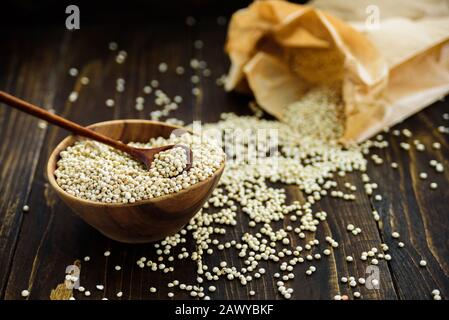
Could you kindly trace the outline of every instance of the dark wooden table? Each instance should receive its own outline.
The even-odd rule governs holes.
[[[215,17],[200,18],[195,26],[187,28],[183,18],[155,20],[148,26],[84,26],[77,32],[67,32],[62,26],[10,28],[3,31],[0,54],[0,88],[47,108],[54,108],[57,113],[85,125],[104,120],[124,118],[149,118],[149,113],[159,108],[148,98],[143,111],[136,111],[133,106],[143,87],[153,79],[157,79],[162,89],[171,95],[180,94],[185,100],[172,115],[189,123],[194,119],[209,122],[217,121],[221,112],[250,113],[247,105],[250,98],[225,93],[214,81],[227,71],[229,63],[223,51],[226,27],[217,25]],[[405,139],[386,134],[391,147],[377,153],[386,161],[383,165],[375,166],[370,159],[369,174],[378,185],[383,201],[371,201],[362,191],[363,185],[359,175],[345,177],[359,188],[357,202],[347,202],[327,198],[320,202],[321,208],[330,214],[317,236],[321,241],[330,232],[340,243],[339,251],[318,263],[318,271],[310,278],[305,275],[305,265],[295,267],[294,299],[330,299],[337,293],[350,293],[348,286],[339,282],[340,276],[364,276],[366,264],[356,258],[352,264],[344,263],[345,256],[351,254],[358,258],[361,252],[385,242],[389,245],[393,261],[379,263],[381,281],[379,290],[360,289],[364,299],[432,299],[431,290],[439,288],[444,299],[449,295],[449,188],[449,135],[438,132],[437,126],[449,126],[449,121],[443,119],[442,114],[449,111],[448,102],[440,101],[396,127],[407,128],[426,145],[426,152],[418,152],[414,147],[407,153],[398,146]],[[40,129],[36,119],[0,104],[0,299],[18,299],[22,289],[30,289],[30,299],[49,299],[51,290],[64,280],[66,266],[85,256],[91,256],[89,263],[81,262],[81,284],[92,292],[90,299],[106,297],[116,299],[116,292],[123,291],[123,299],[167,299],[167,277],[190,283],[195,281],[195,262],[184,262],[169,276],[139,268],[135,261],[142,256],[155,257],[153,245],[126,245],[109,240],[81,220],[57,198],[49,187],[45,173],[46,162],[52,149],[68,133],[53,126]],[[273,275],[279,265],[266,263],[267,275],[245,287],[236,282],[221,280],[212,298],[247,299],[249,290],[254,288],[259,299],[279,299]],[[193,97],[190,76],[194,73],[188,66],[192,58],[206,60],[213,74],[208,78],[202,77],[199,86],[203,94]],[[129,55],[122,65],[115,63],[115,53],[108,50],[108,41],[116,41]],[[237,256],[226,251],[226,256],[220,254],[207,257],[209,263],[225,259],[236,265],[242,263]],[[356,238],[348,234],[345,227],[349,221],[362,228],[363,232]],[[438,174],[428,166],[432,158],[444,163],[445,171]],[[126,78],[126,91],[120,94],[115,91],[115,82],[118,77]],[[398,231],[406,247],[399,249],[391,231]],[[374,208],[381,214],[381,228],[377,227],[371,213]],[[162,75],[157,69],[159,62],[166,62],[170,69]],[[187,71],[183,76],[175,75],[174,66],[183,65]],[[68,102],[68,96],[74,90],[80,92],[77,102]],[[107,108],[104,101],[110,97],[116,100],[115,108]],[[68,69],[77,67],[81,73],[76,77],[68,76]],[[198,39],[205,42],[202,50],[193,48],[193,42]],[[228,233],[227,238],[237,238],[243,230],[239,229]],[[423,171],[430,173],[428,180],[421,180],[418,174]],[[91,78],[88,85],[80,85],[82,75]],[[392,170],[389,164],[392,160],[398,162],[400,169]],[[435,191],[428,188],[432,180],[440,186]],[[431,147],[433,141],[441,143],[441,150],[436,150]],[[292,187],[290,194],[292,199],[301,197]],[[105,284],[105,291],[95,290],[95,284]],[[425,268],[418,266],[422,257],[429,264]],[[160,288],[157,294],[148,293],[151,286]],[[31,206],[28,214],[21,211],[24,204]],[[189,298],[181,291],[175,298]],[[114,271],[114,265],[122,265],[122,271]],[[106,258],[102,253],[110,249],[111,255]],[[87,298],[77,292],[77,299]]]

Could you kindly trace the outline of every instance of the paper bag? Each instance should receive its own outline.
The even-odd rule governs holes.
[[[261,108],[283,121],[285,107],[298,100],[311,88],[319,86],[332,87],[340,93],[343,105],[344,133],[340,140],[345,143],[359,142],[402,120],[438,99],[449,91],[449,16],[441,16],[418,20],[398,18],[381,19],[378,28],[367,30],[363,21],[344,22],[330,13],[311,6],[298,5],[282,1],[257,1],[234,14],[230,23],[226,48],[231,60],[231,67],[227,78],[226,89],[252,93]],[[318,1],[317,6],[324,7],[328,3],[331,8],[336,7],[348,16],[351,9],[350,4],[338,1]]]

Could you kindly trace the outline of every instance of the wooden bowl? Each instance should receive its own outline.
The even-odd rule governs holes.
[[[47,173],[50,184],[63,201],[86,222],[111,239],[127,243],[143,243],[162,239],[179,231],[202,207],[217,184],[224,169],[224,164],[210,177],[188,188],[176,193],[131,204],[104,203],[91,201],[75,197],[62,189],[56,182],[54,173],[60,152],[77,141],[74,136],[68,136],[53,151],[48,161],[47,168]],[[94,124],[88,127],[95,131],[124,142],[148,142],[150,138],[159,136],[168,137],[172,131],[180,127],[153,121],[141,120],[113,120]]]

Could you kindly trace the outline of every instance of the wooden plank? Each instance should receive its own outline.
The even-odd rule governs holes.
[[[390,144],[389,148],[377,153],[385,160],[383,165],[372,167],[369,174],[379,186],[379,193],[384,197],[381,202],[374,201],[373,205],[381,214],[384,227],[380,231],[384,241],[390,246],[393,258],[390,265],[399,297],[403,299],[427,299],[432,297],[431,293],[432,289],[438,289],[442,292],[449,292],[449,267],[448,262],[449,250],[447,232],[449,225],[447,211],[449,180],[448,170],[449,164],[448,157],[449,151],[447,134],[439,133],[437,129],[439,125],[448,126],[449,121],[442,119],[442,114],[447,111],[448,101],[442,101],[393,128],[401,130],[407,128],[413,132],[413,136],[408,138],[403,135],[397,137],[391,134],[385,135]],[[443,164],[445,168],[444,173],[437,173],[429,164],[430,159],[435,159]],[[416,138],[427,147],[424,152],[418,151],[412,144]],[[398,248],[398,240],[392,238],[391,234],[396,231],[400,233],[400,240],[406,244],[404,248]],[[399,142],[409,142],[412,146],[409,152],[400,148]],[[431,190],[428,185],[432,182],[438,182],[438,190]],[[441,143],[441,149],[437,150],[432,148],[433,141]],[[418,265],[421,259],[427,260],[427,267],[424,268]],[[395,170],[390,167],[392,161],[399,163],[399,168]],[[427,172],[428,178],[424,180],[418,176],[422,172]]]
[[[50,128],[48,139],[39,161],[39,169],[33,187],[33,212],[24,225],[14,264],[23,266],[27,272],[13,267],[6,293],[6,298],[17,298],[22,289],[30,286],[33,292],[31,297],[48,298],[49,290],[62,281],[66,266],[78,258],[88,255],[92,257],[89,263],[83,263],[81,282],[93,292],[95,285],[104,282],[107,295],[111,291],[120,290],[124,292],[124,297],[140,298],[143,292],[148,293],[149,288],[140,283],[142,276],[141,270],[135,265],[136,255],[144,253],[136,248],[113,242],[93,230],[72,214],[68,208],[58,200],[52,192],[42,187],[46,184],[44,167],[52,149],[67,133],[55,128]],[[143,30],[134,33],[135,37],[128,37],[121,39],[105,39],[101,48],[87,50],[89,43],[93,43],[104,34],[104,28],[94,30],[86,29],[83,34],[75,34],[69,45],[71,52],[77,52],[73,61],[66,61],[64,57],[60,57],[64,62],[65,73],[60,78],[67,78],[66,72],[72,65],[80,68],[80,74],[77,81],[69,78],[68,84],[61,81],[61,88],[54,89],[62,92],[54,103],[64,107],[57,112],[69,118],[84,124],[117,118],[148,118],[149,111],[157,106],[148,104],[144,112],[138,112],[134,109],[135,97],[142,94],[142,87],[155,77],[156,63],[163,51],[163,34],[160,28],[155,28],[147,39]],[[123,49],[127,50],[131,53],[124,65],[118,65],[114,59],[114,54],[108,51],[107,44],[109,40],[118,41]],[[115,81],[120,76],[127,80],[125,93],[119,94],[115,91]],[[79,99],[73,103],[68,103],[66,98],[73,89],[80,90]],[[173,29],[173,37],[179,36],[179,42],[172,42],[178,47],[189,38]],[[86,74],[92,81],[86,86],[80,86],[79,79]],[[127,271],[118,272],[113,268],[119,264],[116,254],[123,259],[123,269]],[[109,98],[115,98],[116,106],[110,109],[105,106],[104,101]],[[147,60],[149,53],[153,58],[151,69],[147,66],[142,66],[141,62]],[[168,46],[164,50],[168,58],[175,49]],[[107,250],[115,253],[109,258],[102,257],[102,253]],[[90,247],[85,241],[95,243],[95,247]],[[190,57],[186,56],[182,63],[188,63]],[[96,291],[91,297],[101,298]],[[55,244],[61,247],[55,253]],[[186,107],[187,115],[190,110]],[[190,92],[190,88],[184,92]]]
[[[375,289],[359,284],[353,288],[339,280],[343,277],[355,277],[356,281],[361,277],[368,279],[370,273],[368,268],[370,263],[360,259],[362,252],[366,252],[375,247],[379,249],[382,242],[372,215],[372,210],[369,200],[363,193],[363,184],[360,178],[360,173],[350,174],[343,178],[338,177],[336,180],[341,187],[345,182],[349,182],[357,187],[356,201],[348,201],[326,197],[319,202],[317,209],[327,212],[328,218],[322,224],[319,236],[320,243],[325,243],[325,237],[330,236],[339,243],[339,247],[332,250],[332,255],[327,259],[322,255],[325,262],[323,267],[319,262],[318,268],[325,268],[318,274],[319,278],[310,284],[310,297],[303,298],[326,299],[332,298],[337,294],[347,294],[352,300],[354,291],[360,292],[363,299],[397,299],[392,278],[386,261],[379,259],[379,289]],[[352,224],[362,229],[361,233],[355,236],[347,230],[347,224]],[[354,261],[348,263],[345,258],[352,255]],[[327,289],[323,292],[315,292],[314,288]]]
[[[5,293],[6,299],[17,298],[21,290],[29,287],[40,299],[49,299],[49,288],[55,288],[57,284],[63,281],[66,266],[73,263],[72,254],[78,257],[81,252],[77,252],[83,243],[93,242],[100,243],[108,241],[74,216],[68,208],[57,199],[55,194],[50,190],[45,177],[45,168],[48,157],[52,148],[68,133],[53,126],[49,126],[46,142],[39,158],[38,168],[34,176],[32,191],[29,202],[31,209],[22,227],[22,236],[18,243],[8,284]],[[63,41],[65,49],[59,52],[51,49],[56,44],[46,45],[41,45],[40,50],[44,52],[55,52],[55,56],[42,66],[46,70],[52,70],[53,61],[59,61],[60,67],[53,73],[57,79],[51,88],[54,93],[54,99],[52,103],[57,113],[84,124],[105,119],[94,110],[99,110],[97,104],[90,99],[87,90],[95,85],[82,86],[79,81],[82,76],[94,74],[102,67],[98,60],[93,60],[97,46],[89,48],[88,43],[94,43],[96,35],[86,29],[86,34],[66,33]],[[66,99],[73,90],[80,91],[79,99],[72,103]],[[77,67],[80,71],[78,78],[69,77],[68,72],[69,67]],[[90,230],[90,234],[82,231],[86,229]],[[85,48],[79,51],[81,43]],[[37,41],[36,37],[28,40]],[[90,79],[93,84],[96,79]]]
[[[0,136],[2,142],[0,148],[0,206],[0,298],[4,295],[6,281],[10,271],[11,264],[24,215],[21,207],[26,204],[32,187],[32,178],[36,171],[40,152],[43,146],[46,131],[38,128],[38,120],[2,105],[0,109]],[[54,96],[53,87],[55,83],[58,64],[54,64],[55,58],[55,52],[44,52],[27,40],[29,36],[34,37],[44,46],[51,44],[52,46],[60,41],[60,33],[52,30],[40,30],[46,34],[45,39],[36,31],[27,30],[26,32],[7,33],[2,49],[1,68],[3,76],[1,85],[5,90],[46,107],[50,106]],[[49,66],[53,66],[54,72],[49,73]],[[58,46],[58,50],[64,50],[63,46]]]
[[[224,54],[222,49],[224,42],[226,28],[218,26],[213,18],[211,19],[198,19],[193,29],[193,38],[190,45],[193,49],[193,57],[199,61],[203,61],[207,63],[207,68],[212,72],[209,77],[202,76],[202,70],[197,70],[194,74],[200,77],[200,83],[197,85],[192,84],[192,88],[196,87],[200,90],[200,94],[196,96],[191,95],[193,109],[194,115],[194,119],[203,123],[217,121],[222,112],[236,111],[240,114],[243,112],[238,112],[246,107],[247,100],[243,97],[237,97],[233,100],[227,99],[222,87],[216,86],[216,79],[227,72],[228,65],[228,61]],[[232,299],[248,299],[250,290],[256,291],[256,294],[268,298],[277,298],[273,294],[273,282],[268,278],[260,280],[256,279],[246,286],[242,286],[239,281],[229,281],[225,280],[210,282],[206,280],[207,286],[214,285],[217,289],[216,294],[211,294],[211,298]],[[239,269],[244,268],[243,262],[237,255],[237,250],[221,250],[214,249],[214,254],[210,256],[206,255],[204,259],[206,264],[211,267],[219,266],[221,261],[226,261],[230,266],[234,266]],[[240,212],[237,216],[238,228],[226,228],[227,234],[215,237],[221,242],[230,241],[233,239],[240,239],[247,227],[248,220],[245,215]],[[261,262],[259,266],[266,268],[268,276],[271,272],[269,263]],[[194,48],[194,41],[200,41],[203,45],[202,49]]]

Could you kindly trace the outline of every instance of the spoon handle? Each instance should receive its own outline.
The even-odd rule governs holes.
[[[108,145],[127,153],[131,154],[135,154],[135,149],[117,140],[112,139],[80,125],[62,117],[54,114],[46,110],[0,90],[0,101],[12,107],[34,116],[72,132],[77,135],[83,136]]]

